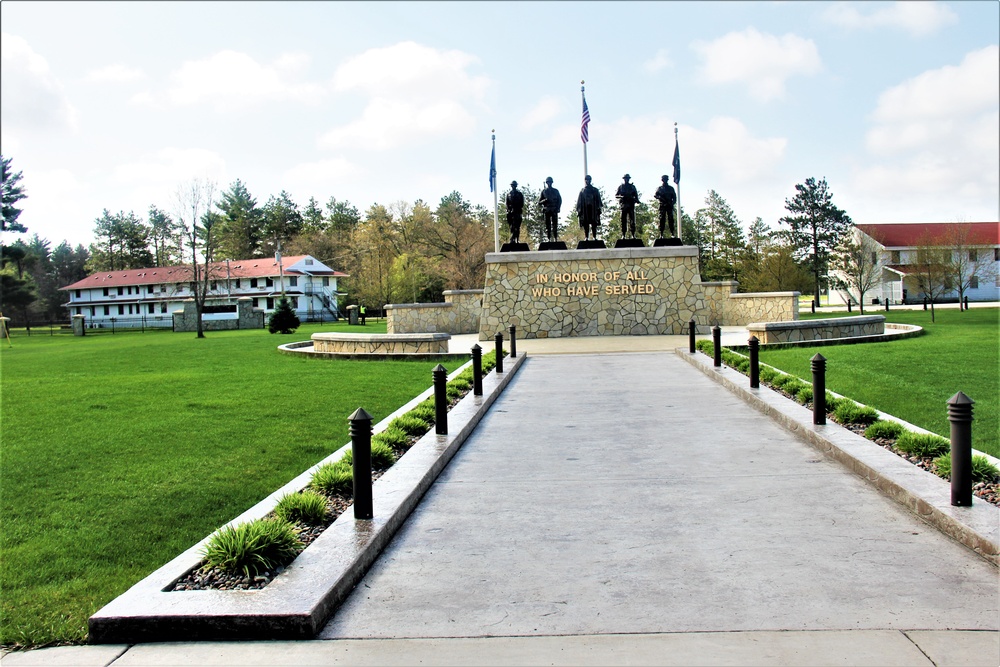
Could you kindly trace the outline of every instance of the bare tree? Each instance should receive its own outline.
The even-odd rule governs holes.
[[[881,283],[883,270],[885,263],[881,245],[873,238],[859,230],[855,229],[853,234],[844,238],[834,251],[831,264],[841,284],[852,297],[856,295],[862,315],[864,313],[865,295],[874,289]]]
[[[951,227],[945,240],[950,256],[949,266],[952,284],[958,290],[960,305],[963,301],[966,291],[980,280],[991,280],[996,278],[996,269],[991,245],[977,241],[972,226],[967,223],[960,223]]]
[[[191,286],[197,314],[197,338],[204,338],[203,321],[203,313],[212,275],[212,263],[216,242],[215,238],[216,224],[221,215],[211,211],[215,187],[214,182],[204,179],[194,179],[178,187],[175,196],[178,222],[189,250],[191,263]]]
[[[934,305],[936,300],[953,289],[950,249],[946,247],[942,247],[939,241],[931,235],[926,234],[916,242],[916,261],[911,265],[920,290],[923,294],[924,298],[930,302],[931,308],[932,322],[935,321]]]

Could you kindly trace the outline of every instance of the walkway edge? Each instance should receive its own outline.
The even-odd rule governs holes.
[[[700,371],[791,432],[867,481],[888,497],[905,507],[927,523],[975,552],[994,565],[1000,565],[1000,508],[981,500],[974,500],[971,507],[956,507],[951,505],[950,483],[904,460],[874,443],[833,422],[823,425],[813,425],[811,410],[766,387],[751,390],[747,376],[727,367],[714,368],[711,358],[699,351],[693,354],[684,348],[676,348],[675,353]]]
[[[89,641],[94,644],[215,639],[237,640],[294,639],[312,638],[380,554],[433,483],[522,365],[527,355],[521,353],[516,359],[505,358],[506,373],[491,373],[483,379],[483,396],[468,394],[448,412],[449,435],[426,434],[373,485],[374,520],[357,522],[350,507],[280,575],[263,589],[248,591],[164,591],[199,564],[201,542],[164,565],[89,618]],[[243,515],[270,511],[261,505],[277,502],[275,497],[294,490],[286,486]]]

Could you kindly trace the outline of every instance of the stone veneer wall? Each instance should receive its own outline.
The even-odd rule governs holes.
[[[387,333],[394,334],[433,332],[455,334],[475,333],[479,331],[483,290],[451,290],[443,292],[445,303],[393,304],[385,305],[387,320]]]
[[[752,323],[747,325],[748,332],[764,344],[833,339],[878,335],[883,334],[885,330],[885,316],[859,316],[788,322],[774,322]]]
[[[738,295],[736,282],[701,282],[698,264],[698,248],[691,246],[626,249],[490,253],[486,255],[487,271],[479,338],[488,340],[511,325],[517,326],[519,336],[526,338],[578,336],[684,334],[691,319],[702,329],[715,325],[735,325],[771,317],[797,319],[797,295],[789,293]]]
[[[251,297],[239,297],[237,301],[237,317],[230,319],[203,319],[202,326],[204,331],[247,329],[261,329],[264,325],[264,312],[260,309],[253,308]],[[192,332],[197,331],[197,313],[194,299],[186,299],[184,303],[184,309],[172,312],[173,330],[177,332]]]
[[[725,304],[723,319],[728,326],[740,326],[761,321],[786,323],[790,321],[798,320],[800,292],[791,291],[789,292],[759,293],[746,293],[730,295]]]
[[[363,334],[341,333],[318,333],[312,335],[313,348],[316,352],[350,354],[447,354],[450,335],[445,333],[425,334]]]

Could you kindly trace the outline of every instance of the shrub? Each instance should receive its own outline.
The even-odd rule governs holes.
[[[427,405],[426,402],[422,402],[407,413],[402,418],[410,417],[421,421],[429,426],[434,424],[436,416],[436,410],[433,404]],[[405,431],[407,429],[401,429]]]
[[[863,425],[871,424],[879,420],[879,415],[878,411],[868,406],[864,406],[859,408],[853,417],[851,424],[852,423]]]
[[[759,378],[761,382],[768,383],[772,383],[778,373],[772,368],[767,366],[760,365],[759,370]]]
[[[785,384],[794,381],[799,380],[793,376],[783,373],[777,372],[771,382],[773,386],[780,389],[784,387]]]
[[[397,429],[408,436],[420,436],[427,432],[431,423],[433,423],[433,415],[430,423],[426,420],[412,411],[411,411],[391,421],[387,430]]]
[[[873,439],[877,439],[881,438],[888,439],[898,439],[906,430],[902,425],[897,422],[885,420],[878,420],[867,427],[864,434],[866,438]]]
[[[834,412],[841,399],[839,399],[831,393],[828,390],[825,395],[826,401],[826,409],[827,413]]]
[[[837,401],[834,411],[834,417],[838,423],[845,424],[853,423],[854,418],[860,409],[859,405],[853,401],[845,398]]]
[[[397,457],[391,446],[382,441],[373,438],[371,445],[371,456],[372,468],[378,470],[383,470],[392,466],[395,462]]]
[[[271,519],[260,519],[246,523],[225,527],[216,532],[204,548],[203,555],[208,565],[228,572],[242,572],[248,577],[257,575],[259,572],[271,570],[288,562],[297,555],[303,546],[292,525],[283,519],[273,518]]]
[[[314,491],[308,489],[301,492],[284,496],[276,505],[274,511],[278,517],[290,522],[296,522],[311,525],[321,525],[325,520],[328,513],[327,501],[324,496]]]
[[[911,455],[925,457],[938,456],[948,451],[950,447],[950,442],[946,439],[940,436],[932,434],[914,433],[908,431],[900,435],[895,444],[896,447],[902,451]]]
[[[392,425],[395,421],[384,430],[372,437],[373,447],[375,442],[381,442],[394,449],[402,449],[409,445],[409,436],[402,430]],[[423,422],[419,422],[426,432],[426,426]]]
[[[799,391],[808,388],[812,389],[809,385],[797,378],[792,378],[794,379],[784,382],[781,389],[793,397],[797,395]]]
[[[973,455],[972,460],[971,477],[973,483],[988,482],[994,481],[1000,478],[1000,471],[995,465],[991,463],[987,457],[980,455]],[[934,460],[937,475],[948,480],[951,475],[951,458],[949,452],[940,456]]]
[[[466,380],[462,375],[459,375],[450,382],[448,386],[453,386],[457,388],[462,391],[466,391],[472,388],[473,383],[471,378]]]
[[[742,373],[747,374],[750,372],[750,360],[743,358],[745,359],[741,359],[736,363],[735,368]]]
[[[268,329],[270,333],[274,333],[289,334],[295,331],[300,325],[300,320],[295,314],[289,302],[286,298],[281,298],[269,317],[268,324]]]
[[[804,405],[812,401],[813,397],[813,390],[811,386],[804,386],[795,393],[796,400],[800,403]]]
[[[710,356],[714,356],[714,343],[709,340],[704,339],[696,341],[696,350],[700,351],[705,354]]]
[[[324,464],[317,469],[311,479],[309,486],[331,496],[336,495],[351,496],[353,492],[353,473],[350,464],[345,465],[342,458],[339,462]]]
[[[463,396],[465,392],[452,384],[448,384],[446,387],[446,395],[449,401],[457,399]]]

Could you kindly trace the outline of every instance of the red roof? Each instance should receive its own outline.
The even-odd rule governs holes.
[[[100,272],[92,274],[84,279],[59,289],[64,290],[140,285],[189,282],[191,278],[191,265]],[[277,261],[272,257],[243,260],[229,260],[228,267],[226,262],[216,262],[209,266],[213,279],[222,280],[228,278],[248,278],[277,277],[280,273]],[[282,257],[285,276],[298,276],[307,275],[304,271],[294,271],[287,268],[311,257],[307,255]],[[311,275],[334,277],[347,277],[347,274],[324,267],[307,273]]]
[[[901,223],[857,224],[857,228],[880,243],[883,247],[913,247],[929,243],[933,245],[946,245],[946,239],[957,229],[967,228],[969,233],[967,243],[973,245],[1000,245],[1000,222],[981,222],[967,223],[956,222],[952,223]]]

